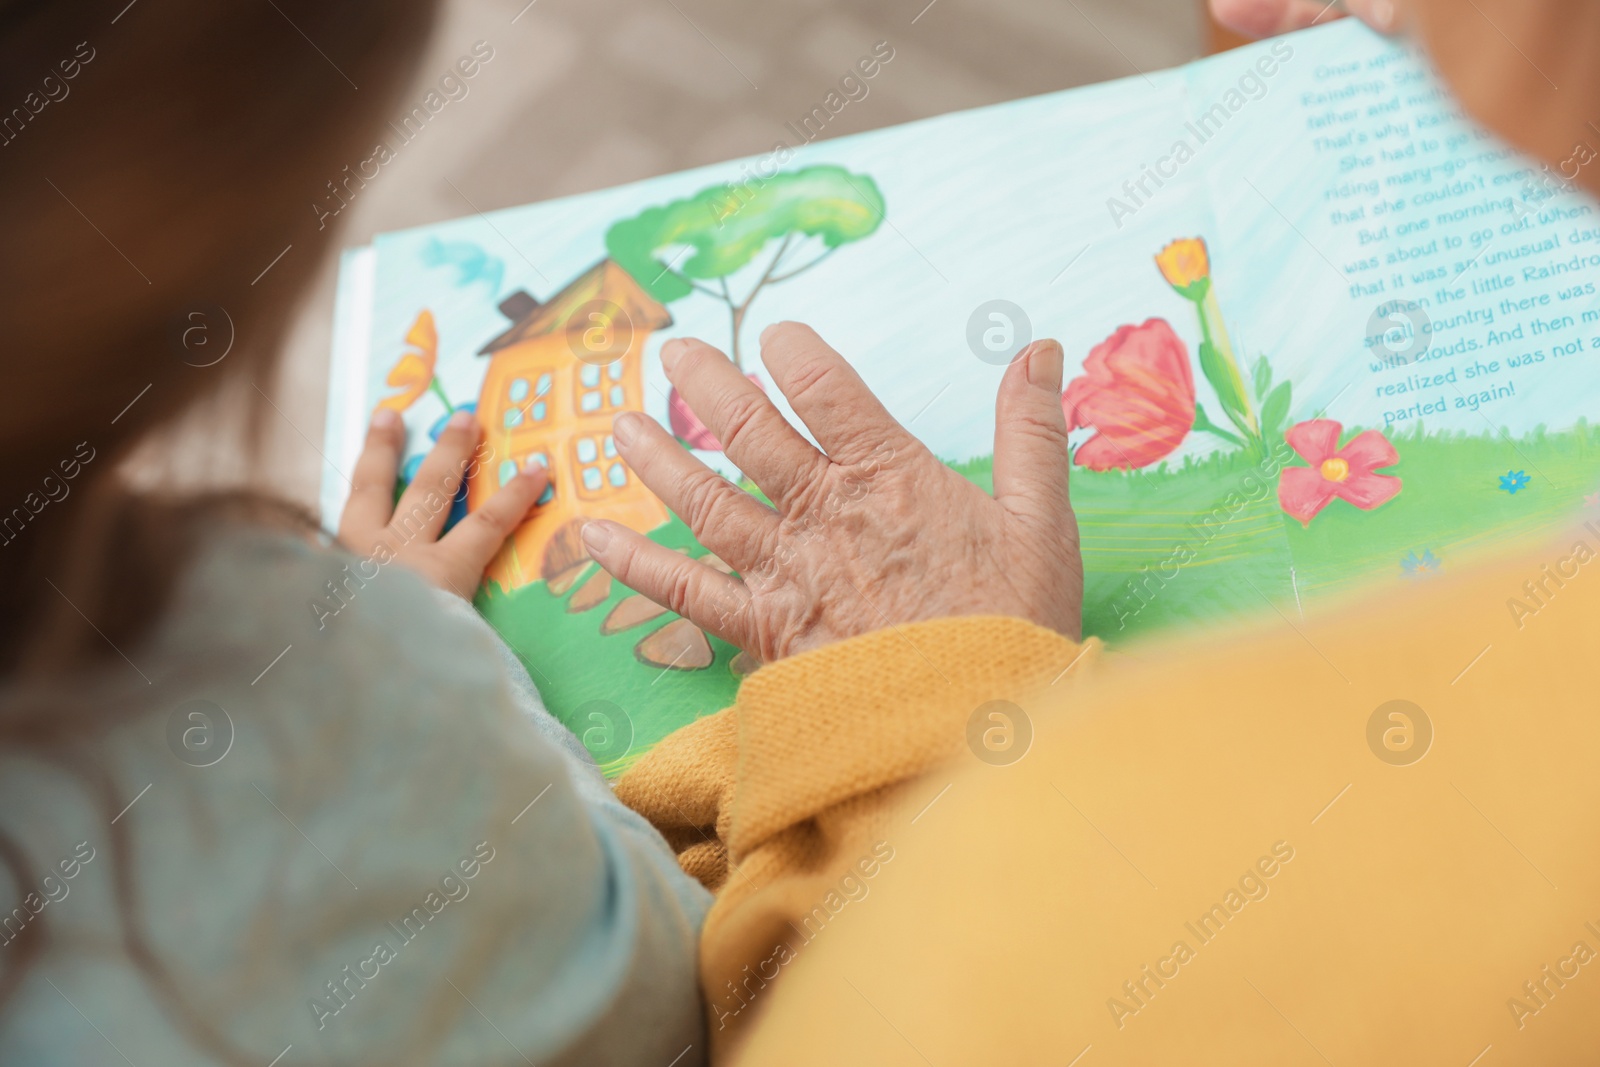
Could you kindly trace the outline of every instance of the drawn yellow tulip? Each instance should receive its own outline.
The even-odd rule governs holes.
[[[425,309],[418,316],[406,335],[405,343],[418,351],[404,353],[387,375],[386,384],[403,390],[380,401],[378,406],[400,413],[406,410],[433,384],[438,348],[438,335],[431,312]]]
[[[1216,392],[1224,412],[1248,442],[1258,449],[1263,447],[1258,419],[1232,346],[1217,298],[1211,287],[1208,251],[1204,239],[1197,237],[1174,239],[1156,255],[1155,260],[1164,278],[1181,296],[1195,304],[1202,332],[1199,359],[1201,371]],[[1197,423],[1204,428],[1213,427],[1201,408],[1197,408]]]
[[[1203,238],[1183,238],[1172,241],[1155,257],[1160,271],[1169,284],[1188,297],[1190,287],[1209,279],[1209,262],[1207,248]]]

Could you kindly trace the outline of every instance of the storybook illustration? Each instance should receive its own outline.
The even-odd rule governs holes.
[[[764,157],[390,235],[343,256],[327,436],[330,463],[348,462],[375,407],[401,411],[409,428],[408,478],[454,410],[476,411],[490,456],[464,484],[452,520],[476,508],[531,459],[552,472],[545,499],[492,562],[476,606],[523,659],[549,706],[615,775],[672,729],[725,706],[758,662],[616,583],[586,556],[579,533],[586,520],[609,518],[725,571],[619,459],[609,429],[618,412],[639,411],[669,427],[680,445],[756,493],[664,377],[658,354],[666,339],[693,335],[721,349],[787,413],[761,366],[755,339],[770,322],[803,319],[849,359],[899,420],[964,477],[991,490],[995,390],[1006,362],[1033,337],[1057,337],[1068,354],[1063,398],[1086,577],[1084,631],[1115,643],[1275,610],[1289,626],[1333,606],[1342,592],[1379,583],[1394,597],[1503,543],[1600,509],[1600,441],[1589,421],[1600,386],[1600,224],[1593,202],[1469,124],[1415,54],[1348,21],[1153,75],[775,151]],[[1538,612],[1539,593],[1507,591],[1512,629]],[[332,523],[345,488],[328,474],[322,508]]]

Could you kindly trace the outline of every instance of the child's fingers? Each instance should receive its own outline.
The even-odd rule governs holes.
[[[583,527],[582,538],[590,556],[620,582],[740,649],[753,649],[754,631],[750,615],[751,595],[744,583],[611,521],[591,521]]]
[[[405,543],[418,538],[425,543],[435,540],[447,519],[453,501],[480,435],[479,423],[471,412],[458,412],[451,417],[432,451],[424,458],[415,477],[402,494],[395,508],[392,523]]]
[[[447,548],[470,566],[471,572],[480,576],[508,538],[524,520],[549,483],[548,472],[542,467],[536,465],[524,470],[494,493],[482,506],[471,512],[441,539],[440,545]]]
[[[374,415],[363,447],[352,473],[350,496],[340,519],[339,538],[355,551],[365,551],[369,546],[363,543],[388,525],[394,509],[394,490],[404,438],[403,425],[398,415],[389,409],[379,409]]]

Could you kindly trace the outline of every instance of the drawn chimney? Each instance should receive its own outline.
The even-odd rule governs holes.
[[[498,309],[510,322],[509,327],[478,350],[479,355],[490,355],[515,343],[520,339],[519,335],[524,326],[541,307],[541,302],[525,290],[515,290],[498,303]]]
[[[540,301],[525,290],[517,290],[505,297],[498,305],[498,309],[513,323],[519,323],[529,315],[540,307]]]

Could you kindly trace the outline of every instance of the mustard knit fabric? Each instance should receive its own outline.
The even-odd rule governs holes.
[[[1033,705],[1037,694],[1068,688],[1094,664],[1101,645],[1093,639],[1080,646],[1042,628],[1005,617],[945,619],[883,630],[764,667],[744,682],[736,705],[671,734],[618,782],[618,797],[652,821],[678,852],[681,866],[719,894],[702,932],[700,969],[707,998],[713,1053],[723,1052],[754,1015],[769,975],[800,955],[821,930],[820,916],[850,892],[839,884],[847,874],[860,881],[862,860],[886,867],[873,851],[888,835],[918,777],[966,752],[967,722],[977,708],[994,701]]]
[[[1593,534],[1574,533],[1450,578],[1434,578],[1307,614],[1266,608],[1256,625],[1107,656],[1020,621],[958,618],[885,630],[766,667],[746,681],[735,706],[674,735],[621,782],[620,794],[677,843],[684,866],[720,892],[703,930],[701,963],[715,1060],[754,1064],[1341,1064],[1600,1064],[1600,710],[1594,662],[1600,643],[1600,587]],[[975,711],[995,699],[1015,702],[1035,732],[1020,758],[999,759],[968,739]]]

